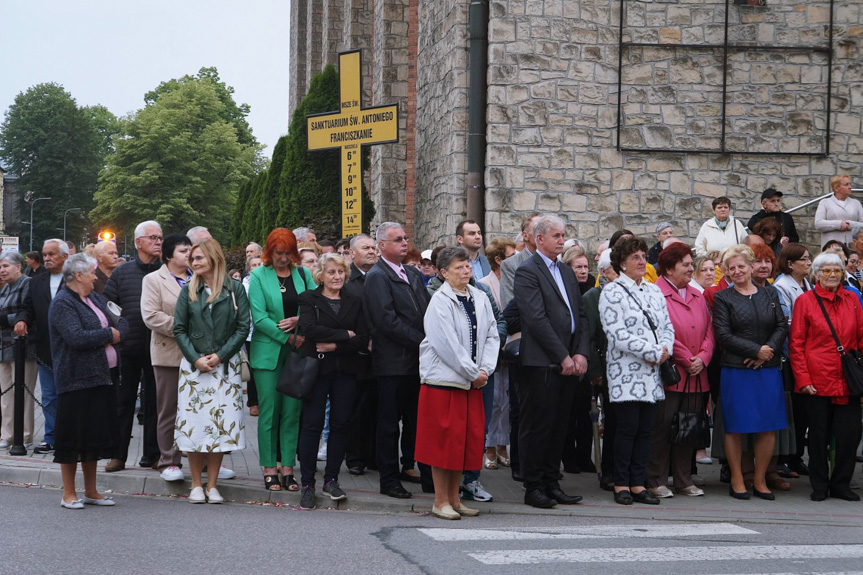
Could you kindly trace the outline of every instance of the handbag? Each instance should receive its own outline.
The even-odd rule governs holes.
[[[249,382],[251,379],[251,371],[248,357],[244,349],[242,347],[237,354],[238,361],[240,365],[240,374],[242,382]],[[231,294],[235,311],[235,316],[238,312],[238,308],[235,295],[232,288]]]
[[[671,424],[670,444],[675,446],[693,449],[704,449],[710,445],[710,427],[706,411],[703,407],[699,412],[693,409],[677,411],[673,414]],[[683,393],[692,398],[694,394],[689,393],[691,377],[687,376]]]
[[[319,353],[315,356],[306,356],[301,347],[288,354],[276,387],[278,392],[293,398],[303,400],[310,396],[318,377],[320,361],[324,357],[324,353]],[[319,312],[315,305],[315,313],[319,319]]]
[[[519,365],[521,332],[510,336],[504,345],[502,352],[502,358],[507,362],[515,365]]]
[[[672,387],[680,384],[680,375],[673,361],[671,353],[665,361],[659,365],[659,371],[662,382],[665,387]],[[653,320],[640,303],[622,283],[619,284],[636,304],[642,312],[645,317],[658,345],[657,327]]]
[[[850,395],[855,396],[863,395],[863,355],[860,351],[855,349],[847,350],[841,344],[823,303],[817,292],[813,290],[815,297],[818,302],[836,344],[837,350],[840,355],[842,369]]]

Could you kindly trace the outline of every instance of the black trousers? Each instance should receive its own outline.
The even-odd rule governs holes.
[[[652,436],[657,410],[657,404],[648,402],[629,401],[615,403],[614,408],[617,418],[617,427],[614,443],[614,485],[622,487],[645,486],[647,465],[649,460],[652,441]]]
[[[520,422],[519,417],[518,382],[524,377],[523,370],[518,366],[510,363],[508,366],[509,374],[509,420],[511,429],[510,436],[510,449],[509,454],[513,473],[520,472],[520,461],[518,445],[519,439],[519,426]]]
[[[346,449],[346,463],[348,468],[358,467],[363,468],[369,467],[377,469],[376,458],[376,438],[378,393],[376,380],[372,378],[358,381],[356,385],[356,392]]]
[[[124,462],[128,459],[128,452],[135,416],[135,406],[139,387],[141,383],[141,403],[143,415],[143,456],[150,459],[154,462],[158,462],[160,455],[157,438],[157,412],[155,379],[148,346],[146,353],[120,353],[120,381],[117,387],[118,401],[118,423],[120,435],[116,458]]]
[[[419,388],[419,375],[400,375],[398,376],[377,376],[378,400],[378,410],[376,446],[381,487],[389,487],[399,483],[399,475],[402,469],[412,469],[415,463],[414,459]],[[401,445],[401,459],[399,459],[399,445]],[[402,425],[401,434],[399,428],[400,420]],[[423,473],[423,465],[419,469]]]
[[[808,409],[809,435],[809,457],[810,483],[813,490],[821,491],[834,490],[848,490],[854,470],[856,461],[856,449],[861,437],[861,405],[858,397],[851,397],[848,405],[833,404],[830,397],[808,396],[806,402]],[[835,459],[832,476],[829,475],[829,446],[831,438],[835,438]]]
[[[610,402],[608,387],[604,382],[601,392],[602,396],[603,428],[602,445],[601,475],[603,483],[613,483],[615,477],[614,470],[614,450],[617,427],[617,414],[615,409],[616,405]]]
[[[545,367],[526,367],[522,369],[526,377],[518,384],[519,418],[519,445],[520,469],[525,480],[526,491],[559,488],[558,476],[563,449],[577,378],[570,376],[565,377],[551,371]]]
[[[591,395],[586,382],[580,382],[577,386],[581,386],[573,395],[571,409],[562,456],[562,460],[565,470],[572,470],[591,471],[592,463],[591,455],[592,443],[592,422],[590,418]]]
[[[328,397],[330,401],[330,432],[327,444],[327,457],[324,475],[324,483],[337,479],[344,455],[354,403],[356,384],[355,375],[339,372],[319,376],[311,396],[303,401],[300,433],[298,446],[302,485],[314,487],[318,448],[325,421],[326,402]]]

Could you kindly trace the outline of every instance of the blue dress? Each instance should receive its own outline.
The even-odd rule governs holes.
[[[721,390],[720,397],[723,421],[726,433],[755,433],[782,430],[788,426],[781,368],[775,367],[755,369],[728,367],[721,367]]]

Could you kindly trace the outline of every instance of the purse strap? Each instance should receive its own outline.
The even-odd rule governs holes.
[[[650,316],[641,304],[638,299],[634,297],[634,296],[623,283],[619,282],[618,283],[621,287],[629,296],[636,304],[641,311],[645,317],[647,321],[649,326],[652,331],[657,344],[659,343],[657,332],[657,328],[655,324]]]
[[[836,344],[838,353],[841,355],[839,356],[844,355],[844,348],[841,344],[834,328],[824,305],[821,299],[813,287],[813,293],[822,311],[828,326]]]

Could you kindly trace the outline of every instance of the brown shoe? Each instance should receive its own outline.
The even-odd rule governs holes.
[[[111,459],[105,468],[105,471],[109,473],[121,471],[125,469],[125,462],[118,459]]]

